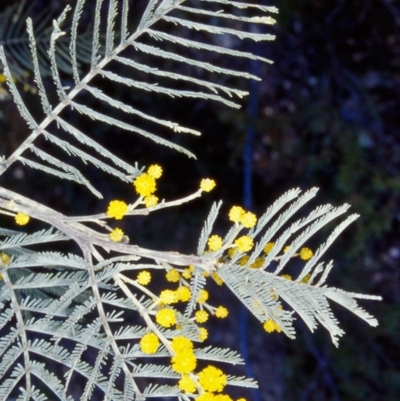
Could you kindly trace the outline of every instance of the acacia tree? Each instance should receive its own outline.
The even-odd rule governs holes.
[[[260,79],[254,75],[227,67],[222,60],[240,57],[269,63],[265,58],[202,38],[217,35],[256,41],[271,40],[272,36],[251,27],[272,24],[277,8],[228,0],[150,0],[137,25],[131,28],[128,1],[110,0],[103,14],[103,0],[97,0],[93,10],[93,25],[89,49],[86,41],[79,41],[85,0],[78,0],[73,10],[68,6],[52,24],[47,51],[48,59],[41,57],[47,41],[37,41],[37,35],[46,34],[44,21],[26,21],[28,50],[32,63],[33,84],[44,113],[40,123],[33,117],[14,78],[18,75],[19,49],[1,47],[0,53],[8,88],[18,109],[31,131],[12,153],[2,157],[0,171],[2,177],[19,162],[29,168],[83,185],[98,199],[104,196],[85,176],[88,164],[131,188],[130,199],[115,199],[103,206],[104,213],[72,217],[13,190],[12,183],[2,182],[0,189],[0,213],[28,231],[1,229],[1,280],[0,399],[37,400],[53,399],[68,400],[130,400],[157,397],[176,397],[181,400],[231,401],[229,386],[256,387],[254,379],[228,375],[223,364],[239,364],[244,362],[236,352],[207,345],[207,320],[213,318],[227,318],[229,305],[213,305],[213,294],[206,291],[209,280],[229,288],[259,321],[267,332],[282,332],[290,338],[296,337],[293,323],[297,314],[313,332],[319,323],[328,330],[335,346],[343,333],[327,301],[337,302],[373,326],[378,322],[357,304],[356,299],[381,299],[377,297],[352,293],[328,286],[326,282],[333,265],[322,260],[326,251],[340,233],[359,216],[352,214],[340,221],[315,250],[307,242],[322,228],[348,211],[349,206],[320,205],[305,214],[302,209],[317,193],[316,187],[304,192],[294,189],[283,194],[259,217],[237,204],[224,209],[221,202],[214,203],[201,231],[196,252],[187,255],[150,249],[132,243],[117,222],[181,205],[213,190],[216,184],[212,178],[203,178],[192,194],[180,199],[161,199],[156,188],[164,170],[156,163],[146,167],[128,163],[101,144],[98,138],[74,125],[68,118],[71,112],[77,112],[96,122],[137,134],[193,157],[192,152],[164,138],[162,130],[198,135],[198,131],[158,117],[156,107],[150,115],[96,87],[99,82],[176,97],[210,100],[238,108],[235,98],[242,98],[247,92],[230,86],[228,78]],[[223,237],[215,233],[214,224],[221,210],[228,215],[231,226]],[[78,253],[61,253],[56,245],[67,240],[80,248]],[[204,53],[215,53],[221,60],[220,65],[201,60]],[[51,76],[57,100],[53,106],[51,89],[42,80],[46,74]],[[29,231],[30,220],[40,221],[47,227],[39,231]],[[188,29],[207,34],[195,40],[184,37]],[[154,276],[166,277],[163,290],[152,284]],[[184,55],[182,48],[196,49],[197,59]],[[90,54],[90,67],[80,69],[80,61]],[[84,382],[82,389],[74,392],[74,383],[78,378]],[[88,107],[88,100],[95,98],[99,108]],[[131,72],[131,76],[122,75],[121,64]]]

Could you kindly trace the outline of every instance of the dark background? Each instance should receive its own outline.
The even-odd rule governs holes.
[[[265,30],[278,36],[274,42],[255,45],[248,42],[232,44],[272,59],[275,65],[263,65],[237,59],[237,68],[257,72],[263,79],[262,83],[232,82],[251,92],[240,111],[205,102],[164,101],[116,88],[114,95],[128,102],[137,102],[161,116],[203,131],[202,138],[177,136],[173,139],[191,149],[199,159],[195,161],[141,139],[116,132],[107,131],[105,127],[83,123],[72,113],[75,124],[83,124],[128,161],[138,161],[140,165],[162,164],[165,171],[159,190],[161,197],[172,199],[194,192],[201,177],[209,176],[216,179],[218,186],[211,194],[174,212],[166,211],[131,222],[125,228],[134,243],[153,248],[194,252],[203,221],[213,201],[223,198],[226,212],[232,204],[247,203],[259,216],[272,201],[288,189],[295,187],[305,189],[315,186],[320,188],[318,200],[335,204],[350,203],[353,211],[362,215],[333,245],[331,253],[336,262],[328,284],[350,291],[382,295],[383,302],[363,302],[364,306],[380,320],[379,328],[371,328],[341,309],[334,308],[346,333],[337,350],[322,329],[312,335],[299,323],[297,340],[293,341],[276,334],[266,334],[254,319],[235,313],[227,324],[215,324],[212,342],[216,345],[230,346],[243,352],[255,377],[260,383],[260,390],[246,396],[255,401],[371,400],[396,401],[400,399],[400,163],[400,35],[400,2],[387,0],[351,0],[330,2],[313,0],[282,0],[275,4],[280,10],[277,25]],[[121,197],[128,201],[132,190],[121,184],[92,177],[107,197],[103,202],[96,201],[83,189],[37,175],[18,166],[7,177],[7,186],[34,196],[69,214],[97,213],[104,210],[109,200]],[[28,132],[10,99],[5,95],[1,103],[1,145],[6,156],[16,147]],[[237,301],[224,289],[215,288],[215,303],[232,304],[231,311],[239,310]],[[50,2],[36,1],[32,13],[38,12],[44,5],[50,5],[55,12],[70,1],[54,0]],[[132,15],[140,15],[144,2],[132,2]],[[222,215],[219,227],[222,233],[228,222]],[[16,1],[2,1],[1,10]],[[252,168],[249,175],[243,174],[246,166]],[[26,99],[33,95],[27,90]],[[244,194],[244,187],[252,189]]]

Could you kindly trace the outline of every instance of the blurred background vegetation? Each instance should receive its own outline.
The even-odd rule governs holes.
[[[298,340],[291,341],[278,335],[267,335],[252,317],[247,320],[247,340],[243,338],[243,316],[233,313],[239,305],[226,289],[215,288],[215,299],[230,305],[233,316],[228,324],[216,325],[212,339],[215,345],[230,346],[248,353],[248,362],[256,379],[260,382],[260,391],[252,394],[254,401],[374,400],[396,401],[400,399],[400,61],[400,2],[396,0],[339,0],[332,2],[317,0],[281,0],[276,4],[270,1],[262,2],[279,7],[278,24],[266,30],[278,36],[274,42],[259,45],[229,41],[228,45],[247,49],[274,60],[274,65],[256,65],[237,59],[237,69],[257,69],[263,81],[255,85],[237,83],[252,92],[239,111],[204,102],[173,102],[133,91],[123,94],[119,88],[107,88],[109,92],[126,101],[157,112],[160,116],[200,130],[204,135],[200,138],[177,137],[173,138],[196,153],[198,160],[194,161],[136,137],[108,130],[71,114],[76,124],[81,124],[130,161],[145,165],[158,162],[164,166],[165,174],[160,184],[159,195],[168,199],[183,196],[195,190],[201,177],[210,176],[216,179],[218,187],[212,195],[176,210],[139,218],[124,227],[133,243],[160,249],[193,252],[206,214],[214,200],[223,198],[226,210],[233,204],[243,203],[244,176],[244,151],[250,136],[251,192],[246,198],[258,215],[276,198],[289,188],[319,186],[319,201],[336,204],[350,203],[353,211],[362,215],[333,246],[330,255],[336,260],[329,284],[351,291],[382,295],[382,303],[364,303],[365,307],[379,318],[380,327],[372,329],[338,308],[337,313],[346,334],[337,350],[322,329],[312,336],[300,322]],[[18,166],[9,173],[7,186],[36,197],[70,214],[96,213],[104,210],[109,199],[132,197],[131,188],[101,179],[89,171],[89,176],[108,197],[101,203],[73,184],[38,178],[37,174]],[[8,155],[23,139],[28,131],[3,86],[0,117],[2,152]],[[30,11],[35,16],[47,5],[55,12],[74,2],[63,0],[35,0]],[[29,88],[29,76],[21,75],[20,84],[38,114],[39,109]],[[132,15],[139,15],[146,1],[132,1]],[[1,11],[18,0],[1,1]],[[222,215],[220,221],[221,233],[228,222]],[[7,37],[0,37],[0,43],[7,45]],[[196,38],[200,33],[186,33]]]

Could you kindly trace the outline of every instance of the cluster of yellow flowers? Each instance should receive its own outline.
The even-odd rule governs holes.
[[[141,174],[132,182],[137,194],[141,197],[140,202],[144,204],[147,209],[157,205],[159,201],[158,197],[154,195],[157,188],[157,180],[162,176],[163,170],[161,166],[154,164],[149,167],[146,172]],[[124,201],[118,200],[112,200],[109,204],[106,213],[108,217],[120,220],[129,212],[129,206]],[[214,180],[207,178],[200,181],[200,189],[205,192],[211,191],[216,185]],[[114,228],[109,235],[110,239],[115,242],[119,242],[123,240],[124,236],[123,230],[119,228]]]
[[[177,336],[168,342],[173,352],[171,359],[171,366],[173,370],[181,375],[178,385],[179,389],[186,394],[194,394],[198,391],[197,401],[232,401],[231,397],[225,394],[221,394],[227,384],[227,376],[222,370],[212,365],[207,366],[197,373],[194,372],[198,364],[193,342],[189,338],[182,336]],[[146,333],[141,339],[140,344],[141,350],[145,353],[150,354],[155,353],[160,343],[158,337],[153,333]],[[243,398],[236,401],[245,401]]]
[[[29,222],[30,218],[31,217],[21,212],[18,212],[15,217],[15,221],[17,225],[21,225],[21,226],[25,225]]]
[[[148,208],[155,206],[159,200],[154,194],[156,190],[156,180],[161,177],[163,171],[160,166],[155,164],[150,166],[147,171],[136,178],[133,182],[136,192],[140,195],[142,203]],[[118,200],[112,200],[109,204],[106,213],[108,217],[120,220],[129,212],[129,206],[124,201]],[[119,242],[123,240],[124,236],[123,230],[119,228],[114,228],[109,235],[110,239],[115,242]]]
[[[171,368],[181,376],[177,386],[183,393],[193,395],[196,400],[211,401],[233,401],[230,396],[222,393],[227,383],[227,376],[217,367],[210,365],[196,373],[197,363],[196,351],[192,340],[182,335],[175,336],[170,339],[163,337],[167,334],[162,330],[150,330],[140,339],[140,348],[143,353],[150,355],[156,353],[161,343],[167,344],[172,353],[171,358]],[[182,329],[183,322],[179,310],[174,307],[180,302],[188,302],[192,296],[190,286],[186,280],[190,279],[195,269],[194,265],[186,268],[168,268],[165,275],[167,282],[179,284],[176,289],[164,289],[155,297],[154,306],[159,308],[155,313],[155,323],[164,328]],[[198,308],[195,312],[192,321],[200,325],[208,321],[210,314],[222,319],[228,316],[228,309],[222,306],[214,307],[208,304],[209,294],[207,290],[201,289],[198,294],[196,301]],[[141,271],[137,277],[136,282],[141,285],[148,285],[151,280],[151,274],[147,271]],[[198,326],[198,340],[203,341],[209,336],[206,328]]]
[[[253,237],[246,234],[236,238],[232,243],[224,243],[224,240],[218,235],[215,234],[210,236],[207,243],[208,247],[208,251],[213,252],[220,250],[224,245],[228,248],[227,255],[222,257],[222,261],[227,257],[232,258],[238,253],[250,252],[254,245]],[[229,220],[233,222],[239,229],[243,228],[252,229],[257,223],[257,219],[256,215],[249,211],[245,211],[241,206],[233,206],[228,213]],[[250,268],[259,269],[264,267],[265,260],[266,255],[270,254],[275,245],[275,242],[268,242],[264,248],[264,255],[257,257],[255,261],[248,266]],[[263,326],[268,333],[277,332],[282,332],[281,327],[272,318],[267,318]],[[312,250],[307,247],[302,247],[299,252],[292,256],[297,256],[306,261],[312,258],[313,254]],[[238,263],[242,266],[247,266],[250,256],[246,254],[239,258]],[[197,321],[205,321],[206,317],[199,313]],[[301,282],[306,283],[310,280],[310,275],[306,275]],[[290,245],[283,248],[283,254],[291,250]],[[291,280],[291,276],[285,274],[280,277]],[[274,299],[279,299],[276,293]]]

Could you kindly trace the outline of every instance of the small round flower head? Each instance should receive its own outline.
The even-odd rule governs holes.
[[[210,192],[216,185],[215,181],[211,179],[207,178],[206,179],[202,179],[200,184],[200,188],[205,192]]]
[[[171,343],[171,347],[174,351],[176,353],[180,353],[189,350],[193,350],[193,342],[189,339],[187,337],[181,336],[177,336],[172,339]]]
[[[311,275],[309,274],[305,275],[304,278],[299,282],[304,283],[308,283],[310,281]]]
[[[186,279],[190,279],[192,276],[192,270],[190,268],[186,268],[182,273],[182,277]]]
[[[216,251],[222,247],[223,242],[222,238],[218,235],[212,235],[208,240],[208,246],[211,252],[212,251]]]
[[[123,216],[127,214],[128,210],[128,206],[125,202],[117,200],[112,200],[109,204],[107,211],[107,216],[111,218],[115,218],[116,220],[120,220],[124,217]]]
[[[147,271],[142,271],[138,274],[137,279],[138,284],[142,285],[144,286],[149,284],[151,280],[151,273]]]
[[[178,302],[180,300],[176,291],[168,290],[163,290],[160,294],[160,302],[166,305]]]
[[[198,303],[200,304],[205,303],[208,299],[209,295],[207,291],[203,289],[201,290],[200,291],[197,300]]]
[[[219,307],[215,310],[215,316],[222,319],[227,317],[228,315],[228,311],[225,307],[221,306],[217,306]]]
[[[261,257],[259,257],[255,260],[256,261],[249,266],[252,268],[256,268],[254,269],[261,268],[263,266],[265,259]]]
[[[172,368],[172,369],[181,374],[187,374],[193,371],[196,367],[197,363],[197,359],[193,351],[194,350],[186,350],[176,354],[175,356],[171,358]]]
[[[159,165],[155,164],[156,165],[151,165],[148,169],[147,173],[152,177],[155,179],[161,178],[163,170],[162,169]]]
[[[230,221],[237,223],[240,222],[241,219],[245,212],[243,208],[239,206],[234,206],[230,209],[229,213],[229,217]]]
[[[158,204],[159,198],[157,196],[153,195],[148,195],[150,196],[145,196],[143,200],[146,207],[147,208],[153,207],[154,206]]]
[[[283,252],[286,253],[290,251],[291,250],[291,246],[289,245],[288,245],[283,248]]]
[[[313,253],[311,249],[306,247],[302,247],[300,251],[300,258],[305,261],[311,259],[311,258],[313,255]]]
[[[203,342],[204,341],[208,338],[208,333],[207,329],[206,329],[202,327],[200,327],[199,330],[199,334],[198,336],[199,340]]]
[[[246,236],[242,236],[234,241],[235,245],[237,245],[237,248],[239,252],[247,252],[251,250],[253,246],[253,240],[251,237],[244,235]]]
[[[0,254],[0,258],[3,265],[7,266],[9,264],[10,260],[11,259],[9,255],[3,252]]]
[[[156,188],[156,183],[154,178],[148,174],[147,173],[143,173],[138,177],[134,180],[133,184],[135,188],[137,193],[141,196],[145,197],[149,196],[155,192]]]
[[[218,274],[214,272],[212,275],[212,277],[216,283],[216,284],[220,286],[224,283],[222,279]]]
[[[284,278],[289,281],[292,281],[292,277],[291,276],[287,274],[284,274],[280,277]]]
[[[177,322],[175,314],[173,310],[171,309],[164,308],[164,309],[159,310],[156,315],[156,319],[157,323],[164,327],[169,327],[173,326]]]
[[[233,258],[237,252],[237,251],[236,247],[232,247],[228,249],[228,256],[231,258]]]
[[[159,346],[160,343],[158,338],[156,334],[152,333],[146,333],[142,338],[140,342],[140,347],[143,353],[150,354],[154,354],[157,350]]]
[[[17,225],[21,225],[22,226],[26,225],[29,222],[30,218],[31,217],[23,213],[19,212],[18,212],[15,217],[15,221]]]
[[[250,228],[254,227],[257,221],[257,219],[256,215],[250,212],[247,212],[243,214],[240,219],[240,223],[246,228]]]
[[[264,248],[264,253],[269,254],[274,246],[276,244],[273,242],[268,242]]]
[[[196,386],[192,379],[186,374],[184,374],[178,383],[178,388],[188,394],[193,393],[196,391]]]
[[[109,237],[112,241],[117,242],[121,242],[124,236],[124,232],[120,228],[116,228],[110,232]]]
[[[180,286],[176,291],[177,294],[180,301],[185,302],[189,301],[191,297],[191,292],[189,288],[185,286]]]
[[[201,371],[198,375],[198,379],[201,386],[205,391],[214,392],[222,392],[227,383],[227,378],[225,374],[219,369],[213,366],[209,365]]]
[[[264,324],[263,327],[266,332],[271,333],[275,331],[279,332],[283,331],[282,330],[278,324],[274,321],[272,319],[268,319]]]
[[[208,319],[209,316],[207,312],[203,310],[200,310],[195,313],[195,321],[198,323],[205,323]]]
[[[180,278],[180,274],[179,274],[178,270],[174,269],[170,269],[166,274],[166,278],[168,282],[178,282]]]
[[[249,255],[245,255],[243,256],[239,259],[239,263],[241,266],[245,266],[247,263],[249,259]]]

